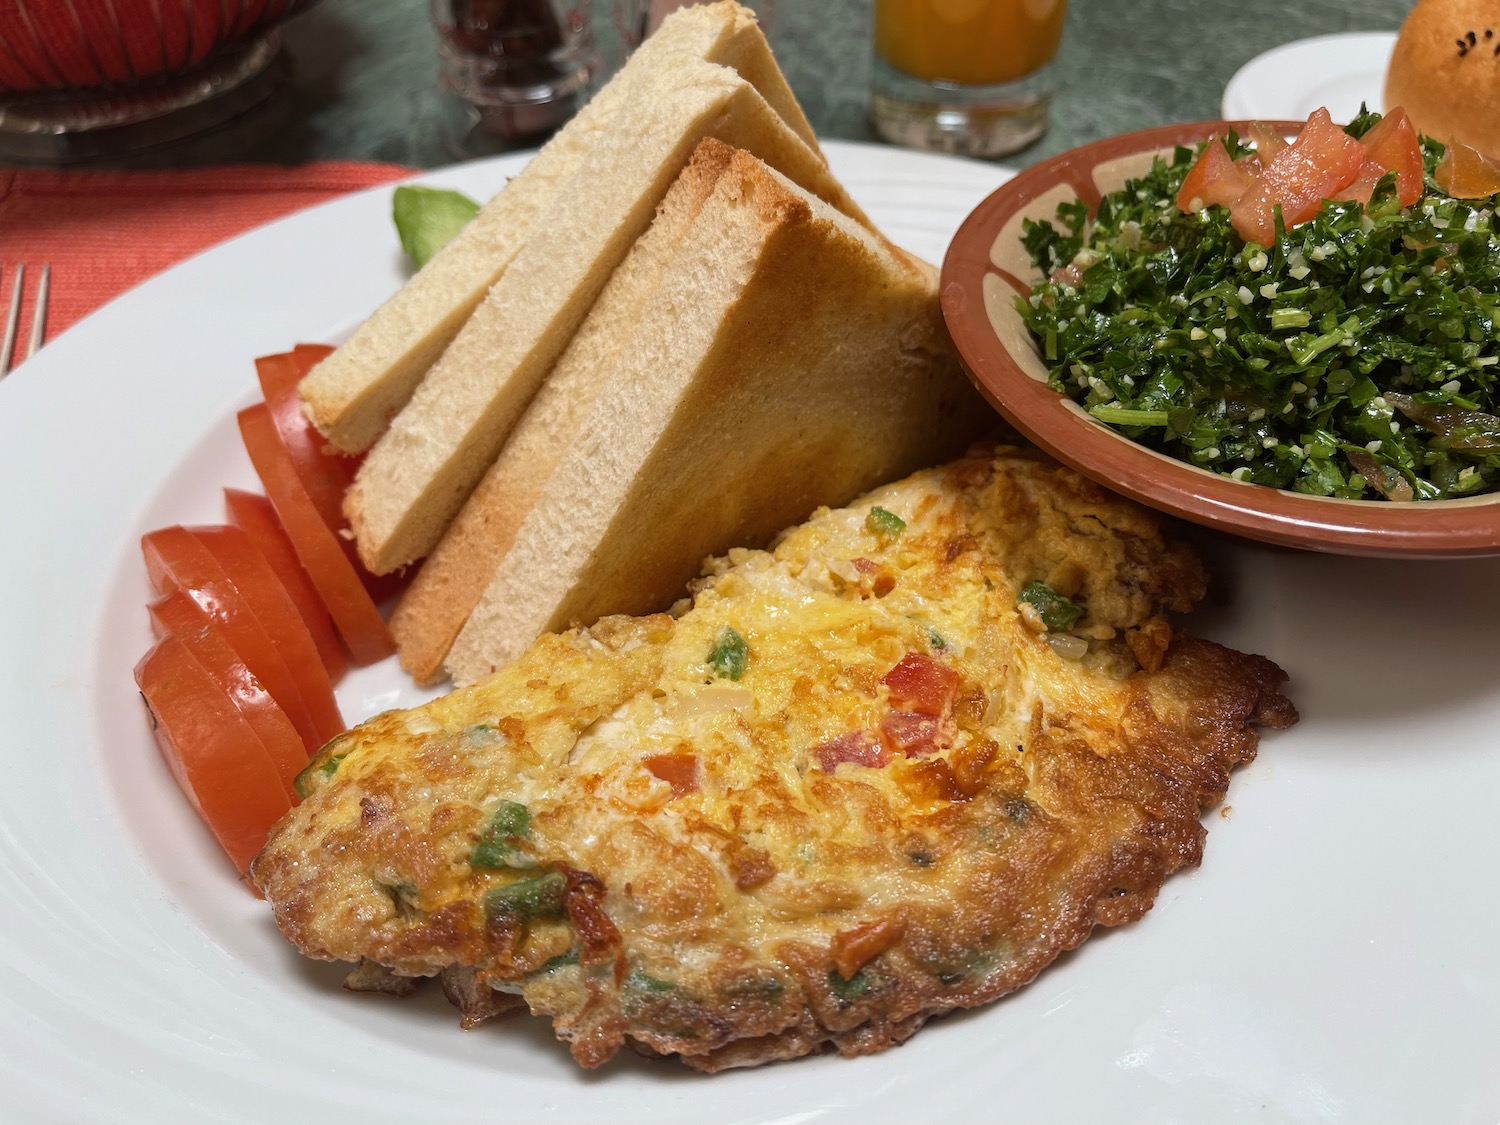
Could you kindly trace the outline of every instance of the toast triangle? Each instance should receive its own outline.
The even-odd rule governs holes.
[[[960,449],[990,423],[992,415],[963,374],[941,320],[934,273],[741,151],[697,216],[578,434],[500,560],[488,589],[450,650],[446,666],[460,684],[473,682],[514,658],[541,633],[614,613],[638,614],[663,609],[681,595],[705,558],[735,545],[761,544],[820,505],[834,505]]]
[[[357,454],[373,444],[533,231],[558,188],[587,163],[598,140],[609,131],[634,79],[680,52],[736,69],[754,86],[789,127],[816,150],[815,136],[772,56],[752,12],[731,0],[675,11],[625,65],[478,215],[305,379],[301,390],[308,416],[336,449]]]
[[[496,561],[511,547],[515,534],[583,424],[594,401],[633,334],[634,327],[671,264],[691,224],[731,162],[734,149],[706,138],[669,190],[652,224],[617,268],[578,331],[517,424],[494,463],[400,599],[389,623],[404,667],[419,684],[431,684],[445,675],[443,663],[453,642],[492,579]]]
[[[385,574],[428,555],[494,459],[512,427],[581,322],[609,276],[648,225],[657,206],[700,140],[709,135],[751,152],[859,222],[867,222],[817,152],[781,119],[756,89],[732,70],[681,54],[669,64],[638,76],[618,114],[615,127],[596,144],[590,163],[560,188],[539,226],[368,455],[346,496],[344,507],[363,563],[375,574]]]

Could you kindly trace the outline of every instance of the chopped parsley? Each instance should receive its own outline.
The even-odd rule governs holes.
[[[471,866],[489,868],[527,866],[526,858],[517,846],[517,841],[525,838],[529,832],[530,814],[525,805],[509,800],[502,800],[493,812],[473,851],[470,861]]]
[[[739,681],[745,672],[748,656],[748,648],[746,640],[738,631],[731,627],[725,627],[719,634],[707,657],[707,663],[715,675],[735,681]]]
[[[1033,580],[1023,587],[1018,596],[1018,604],[1029,604],[1034,608],[1049,631],[1065,631],[1073,626],[1082,615],[1083,609],[1049,585],[1039,580]]]
[[[316,752],[309,762],[293,779],[293,789],[299,798],[307,798],[336,774],[341,763],[351,750],[335,753],[338,747],[350,739],[348,731],[330,740]]]
[[[564,968],[580,965],[580,953],[576,946],[563,953],[551,957],[539,968],[529,975],[539,976],[552,973]]]
[[[873,506],[867,516],[865,522],[867,530],[884,539],[895,539],[907,528],[906,522],[896,514],[882,507]]]
[[[856,999],[869,991],[873,983],[868,973],[863,969],[857,970],[854,975],[846,979],[835,969],[830,969],[827,976],[830,989],[839,1000],[846,1002]]]
[[[1233,478],[1314,495],[1394,500],[1457,498],[1500,487],[1500,224],[1491,201],[1449,199],[1431,183],[1442,145],[1422,139],[1428,189],[1418,203],[1402,210],[1388,173],[1367,205],[1326,201],[1317,217],[1279,234],[1270,248],[1242,242],[1221,205],[1184,215],[1175,205],[1176,194],[1197,153],[1183,146],[1103,201],[1091,226],[1082,203],[1063,204],[1054,222],[1027,222],[1022,241],[1046,276],[1018,306],[1049,367],[1051,386],[1077,400],[1094,418],[1161,452]],[[1348,130],[1359,137],[1380,118],[1364,112]],[[1234,158],[1248,152],[1231,133],[1226,142]]]
[[[626,977],[626,985],[638,990],[657,993],[671,992],[677,987],[673,982],[655,977],[640,969],[632,969]]]
[[[484,896],[486,918],[503,918],[520,921],[559,916],[563,913],[566,878],[561,872],[552,871],[506,885],[491,888]]]

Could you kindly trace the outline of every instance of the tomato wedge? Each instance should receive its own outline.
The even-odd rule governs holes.
[[[300,737],[283,710],[199,607],[184,593],[177,591],[149,604],[148,609],[158,640],[170,635],[182,641],[198,662],[232,701],[251,728],[274,766],[290,801],[297,804],[294,782],[298,773],[305,768],[310,756]]]
[[[389,630],[334,532],[324,523],[280,441],[268,407],[261,403],[241,411],[237,419],[247,451],[298,557],[328,609],[356,664],[368,664],[390,655],[395,649]]]
[[[161,595],[182,589],[223,632],[226,638],[262,683],[271,691],[295,726],[306,747],[314,748],[326,741],[318,724],[313,721],[297,680],[266,629],[214,556],[184,528],[177,526],[157,530],[143,537],[142,548],[150,581]]]
[[[336,685],[347,670],[348,658],[327,611],[284,531],[269,500],[258,494],[227,488],[224,492],[226,508],[230,522],[245,532],[269,564],[295,605],[312,638],[331,683]]]
[[[1472,199],[1488,198],[1500,192],[1500,170],[1478,150],[1453,140],[1448,145],[1434,172],[1434,179],[1440,189],[1453,198]]]
[[[1366,151],[1366,162],[1375,164],[1384,172],[1393,171],[1397,174],[1396,187],[1398,200],[1403,207],[1410,206],[1420,200],[1423,193],[1423,162],[1419,136],[1403,108],[1397,107],[1390,111],[1360,140]]]
[[[1317,214],[1325,200],[1353,183],[1365,160],[1364,146],[1333,123],[1326,109],[1315,110],[1296,139],[1274,155],[1261,178],[1231,208],[1231,223],[1244,240],[1270,247],[1276,236],[1275,209],[1279,206],[1287,230]]]
[[[1368,204],[1381,178],[1386,174],[1387,170],[1373,160],[1366,159],[1354,181],[1343,189],[1330,197],[1336,201],[1349,201]]]
[[[184,640],[172,634],[156,644],[135,667],[135,679],[151,713],[154,738],[183,792],[242,875],[252,859],[263,847],[272,826],[292,805],[269,755],[231,697],[200,664]]]
[[[1248,135],[1255,145],[1256,157],[1262,168],[1267,167],[1276,156],[1288,146],[1288,142],[1279,131],[1263,121],[1251,121],[1247,129]]]
[[[1221,137],[1213,137],[1185,178],[1177,196],[1177,206],[1184,213],[1193,213],[1211,205],[1230,206],[1251,187],[1252,179],[1231,157]]]
[[[311,636],[289,595],[267,562],[243,531],[234,526],[192,527],[188,531],[209,550],[269,634],[296,680],[316,729],[319,746],[345,729],[328,677]]]

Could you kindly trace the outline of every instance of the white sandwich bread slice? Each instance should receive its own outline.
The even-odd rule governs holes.
[[[737,545],[758,545],[821,505],[839,505],[878,483],[947,457],[992,424],[993,416],[962,372],[942,322],[934,273],[747,154],[738,151],[697,215],[570,446],[495,569],[491,583],[449,653],[447,668],[459,684],[473,682],[517,656],[540,634],[614,613],[637,614],[664,609],[682,594],[706,557]]]
[[[626,65],[465,228],[304,380],[301,390],[309,416],[336,449],[349,453],[362,452],[376,440],[533,231],[559,186],[587,163],[598,140],[611,128],[632,80],[680,52],[735,69],[756,88],[793,131],[815,148],[816,140],[751,13],[733,0],[719,2],[677,11],[637,50]]]
[[[496,460],[402,596],[389,622],[403,666],[420,685],[442,679],[448,650],[492,579],[496,562],[509,549],[517,531],[579,431],[599,391],[612,372],[693,221],[730,163],[734,149],[710,139],[703,141],[665,197],[651,225],[615,271],[579,329],[508,438]]]
[[[346,496],[344,508],[362,561],[371,572],[382,575],[428,555],[496,456],[507,435],[587,313],[611,273],[649,224],[660,201],[700,140],[709,136],[750,151],[800,185],[858,220],[864,218],[817,152],[789,127],[753,86],[733,70],[680,54],[634,80],[608,134],[596,143],[589,163],[562,186],[534,232],[371,451]]]

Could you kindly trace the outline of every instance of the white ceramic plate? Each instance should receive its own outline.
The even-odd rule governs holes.
[[[444,1000],[427,994],[402,1002],[341,992],[337,968],[301,960],[275,931],[266,909],[241,887],[181,799],[153,747],[129,671],[149,643],[138,534],[162,523],[220,520],[219,487],[255,483],[234,432],[233,411],[255,398],[251,357],[305,340],[339,339],[401,281],[386,187],[290,217],[182,265],[113,303],[58,339],[0,390],[0,861],[0,1120],[158,1125],[502,1121],[674,1125],[922,1122],[1300,1122],[1494,1124],[1500,1101],[1500,920],[1494,862],[1500,853],[1499,563],[1399,564],[1312,556],[1212,541],[1228,600],[1200,616],[1199,631],[1282,662],[1305,718],[1236,777],[1226,813],[1210,812],[1206,866],[1171,880],[1142,923],[1099,935],[1011,999],[932,1024],[903,1048],[858,1061],[824,1058],[707,1078],[629,1057],[585,1075],[539,1022],[516,1016],[464,1034]],[[829,144],[834,170],[892,236],[935,262],[963,215],[1005,175],[998,168],[883,148]],[[353,675],[339,694],[350,719],[419,697],[391,664]],[[515,157],[436,172],[425,180],[484,196],[521,165]]]
[[[1288,43],[1257,56],[1240,68],[1227,84],[1222,101],[1222,115],[1225,119],[1304,120],[1316,109],[1325,105],[1336,122],[1347,122],[1357,114],[1363,101],[1371,110],[1382,111],[1385,76],[1396,38],[1390,31],[1325,35]]]

